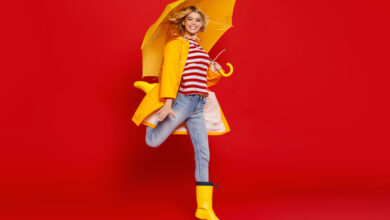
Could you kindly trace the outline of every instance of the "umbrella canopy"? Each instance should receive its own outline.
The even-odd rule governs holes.
[[[201,39],[202,48],[208,53],[218,40],[232,25],[232,16],[235,3],[235,0],[178,0],[178,1],[168,4],[162,14],[154,24],[150,27],[145,35],[141,48],[142,52],[143,72],[142,77],[149,76],[157,76],[163,60],[164,47],[167,42],[169,37],[169,33],[171,29],[171,25],[168,20],[171,14],[177,12],[186,7],[193,5],[198,7],[210,18],[205,32],[200,32],[197,36]]]

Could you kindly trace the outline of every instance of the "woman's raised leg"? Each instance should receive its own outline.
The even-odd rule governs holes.
[[[157,124],[156,128],[154,128],[147,126],[146,131],[146,135],[145,139],[148,146],[155,148],[161,145],[176,128],[181,124],[190,116],[193,109],[190,101],[186,100],[187,98],[182,95],[178,95],[174,102],[172,106],[172,110],[173,110],[177,118],[173,118],[170,114],[162,121]]]

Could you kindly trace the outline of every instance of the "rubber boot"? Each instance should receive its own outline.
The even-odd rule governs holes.
[[[212,200],[213,186],[214,186],[213,182],[198,182],[197,181],[196,186],[196,187],[197,209],[195,215],[195,217],[199,219],[210,220],[219,220],[215,214],[212,207]]]
[[[137,81],[133,83],[134,87],[138,88],[142,90],[146,93],[147,93],[156,85],[158,84],[156,83],[151,83],[153,84],[143,81]]]

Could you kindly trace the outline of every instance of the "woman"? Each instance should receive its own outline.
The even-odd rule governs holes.
[[[209,162],[210,158],[208,140],[208,129],[206,125],[204,113],[204,107],[208,96],[215,94],[208,90],[208,87],[217,83],[222,76],[217,72],[222,69],[218,63],[210,61],[210,57],[201,47],[197,34],[204,31],[207,24],[207,17],[200,9],[194,6],[190,6],[174,14],[170,20],[176,27],[177,32],[177,36],[166,44],[164,52],[164,60],[159,84],[149,84],[145,82],[139,81],[133,85],[145,91],[147,94],[134,115],[133,120],[138,126],[141,123],[147,125],[146,134],[146,142],[149,147],[157,147],[163,143],[173,131],[184,122],[192,141],[195,153],[195,157],[196,167],[195,171],[196,187],[196,193],[198,206],[195,215],[199,219],[218,220],[212,208],[212,194],[214,183],[209,181]],[[224,126],[224,132],[230,131],[223,115],[221,116]],[[148,123],[148,118],[158,119],[158,123]]]

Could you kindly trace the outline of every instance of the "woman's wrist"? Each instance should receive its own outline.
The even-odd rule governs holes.
[[[165,101],[165,106],[167,106],[171,107],[173,102],[173,99],[169,98],[166,98]]]

